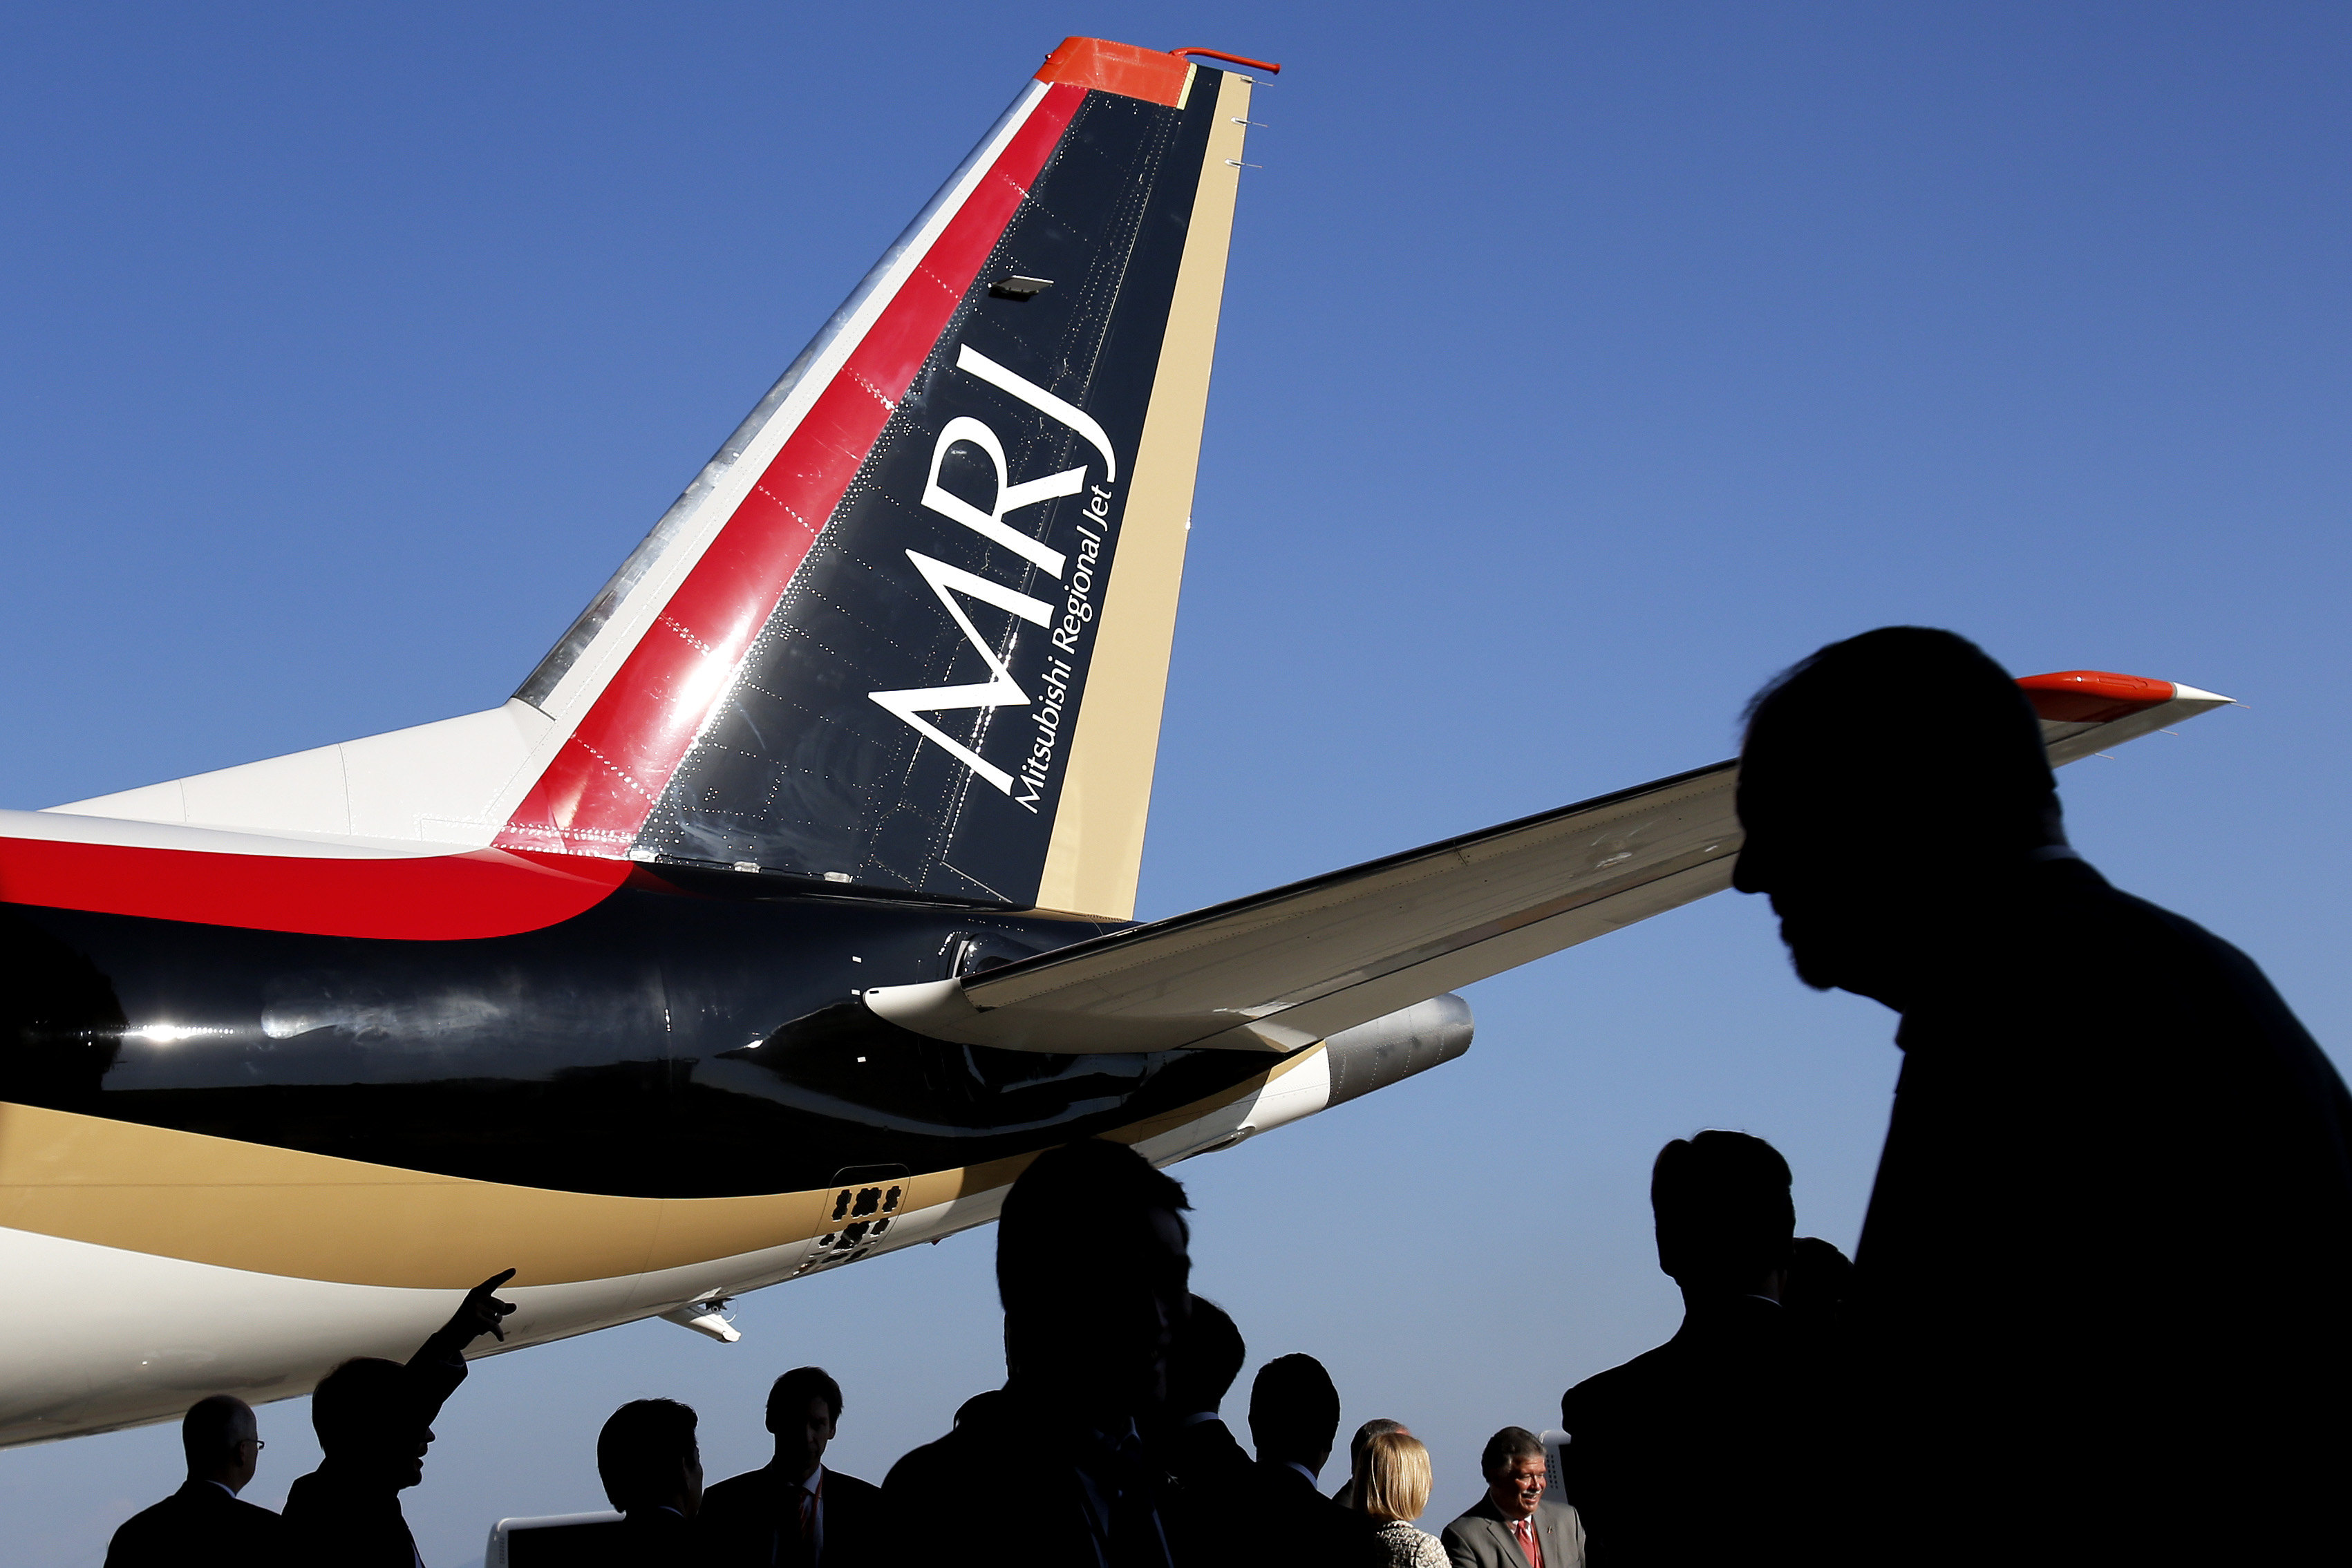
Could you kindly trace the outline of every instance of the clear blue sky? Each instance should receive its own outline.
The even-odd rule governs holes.
[[[1064,33],[1223,47],[1286,63],[1261,93],[1238,223],[1145,876],[1144,914],[1164,915],[1715,759],[1752,686],[1822,642],[1889,621],[1952,625],[2021,672],[2092,665],[2189,682],[2250,703],[2063,775],[2075,841],[2114,877],[2248,947],[2332,1049],[2351,1039],[2346,620],[2352,15],[2339,5],[2140,4],[1369,5],[16,5],[0,26],[0,513],[11,591],[0,627],[0,804],[34,807],[474,710],[500,701]],[[1645,1169],[1659,1143],[1710,1124],[1753,1130],[1791,1157],[1803,1229],[1853,1244],[1897,1063],[1883,1010],[1797,986],[1756,903],[1725,896],[1475,988],[1479,1043],[1464,1061],[1232,1153],[1190,1163],[1200,1289],[1232,1307],[1258,1359],[1304,1349],[1332,1366],[1349,1423],[1392,1415],[1433,1442],[1444,1517],[1470,1500],[1477,1443],[1500,1424],[1549,1425],[1563,1386],[1664,1339],[1679,1308],[1648,1247]],[[492,1518],[595,1505],[593,1431],[614,1405],[658,1392],[699,1406],[714,1475],[759,1462],[758,1396],[776,1370],[819,1360],[847,1385],[840,1463],[873,1479],[999,1373],[986,1231],[747,1299],[731,1348],[655,1322],[478,1364],[407,1508],[434,1568],[471,1562]],[[0,1454],[0,1565],[96,1563],[112,1523],[176,1484],[175,1439],[160,1429]],[[263,1502],[312,1463],[303,1403],[264,1409]],[[1998,1260],[1964,1260],[1954,1287],[1999,1290]]]

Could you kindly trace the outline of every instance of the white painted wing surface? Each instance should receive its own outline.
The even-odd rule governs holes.
[[[1210,908],[1140,925],[963,979],[868,989],[864,1000],[877,1016],[919,1033],[962,1043],[1047,1052],[1144,1051],[1192,1047],[1285,1052],[1728,887],[1740,837],[1732,802],[1737,764],[1728,761]],[[2044,724],[2053,763],[2063,764],[2228,702],[2182,686],[2176,700],[2106,724]]]

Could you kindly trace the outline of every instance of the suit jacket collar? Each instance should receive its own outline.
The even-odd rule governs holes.
[[[1549,1500],[1539,1504],[1531,1520],[1546,1557],[1546,1568],[1564,1568],[1572,1542],[1566,1531],[1564,1511]],[[1490,1496],[1482,1496],[1469,1514],[1486,1521],[1516,1552],[1517,1545],[1514,1524],[1505,1519]]]
[[[1222,1469],[1245,1468],[1254,1463],[1247,1451],[1244,1449],[1221,1419],[1212,1418],[1183,1428],[1172,1437],[1171,1451],[1181,1459],[1193,1465],[1208,1465]]]

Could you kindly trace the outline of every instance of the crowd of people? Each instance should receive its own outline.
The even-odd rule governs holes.
[[[1248,1354],[1231,1315],[1191,1291],[1184,1190],[1124,1145],[1093,1140],[1045,1153],[1014,1184],[1000,1229],[998,1277],[1006,1310],[1007,1384],[966,1401],[948,1435],[901,1458],[879,1488],[823,1463],[844,1411],[841,1385],[821,1367],[796,1367],[774,1380],[765,1405],[774,1457],[761,1469],[705,1487],[695,1410],[673,1399],[635,1399],[614,1411],[597,1436],[596,1470],[618,1520],[556,1523],[529,1532],[516,1563],[730,1568],[876,1568],[898,1554],[917,1521],[927,1535],[966,1533],[950,1555],[957,1563],[1093,1563],[1104,1568],[1185,1568],[1213,1563],[1327,1563],[1352,1568],[1579,1568],[1586,1548],[1577,1510],[1548,1499],[1548,1451],[1534,1432],[1505,1427],[1486,1444],[1480,1500],[1434,1538],[1415,1527],[1433,1498],[1429,1450],[1398,1420],[1371,1421],[1354,1434],[1346,1480],[1328,1497],[1319,1488],[1338,1437],[1342,1400],[1324,1364],[1304,1353],[1269,1359],[1251,1384],[1245,1419],[1254,1454],[1235,1439],[1220,1412]],[[228,1395],[200,1400],[182,1423],[188,1477],[181,1490],[122,1525],[107,1559],[110,1568],[216,1563],[420,1565],[398,1497],[421,1480],[435,1417],[466,1375],[462,1351],[512,1310],[494,1294],[505,1274],[482,1282],[409,1362],[348,1361],[320,1385],[311,1411],[323,1462],[293,1484],[283,1516],[237,1500],[263,1449],[252,1408]],[[1074,1260],[1064,1227],[1074,1218],[1102,1247]]]
[[[1232,1317],[1192,1291],[1185,1190],[1122,1144],[1087,1140],[1041,1154],[1009,1191],[996,1240],[1007,1378],[963,1404],[948,1433],[898,1458],[878,1488],[823,1465],[844,1407],[840,1385],[814,1366],[784,1373],[767,1398],[772,1461],[705,1490],[692,1409],[667,1399],[624,1405],[600,1434],[596,1464],[619,1520],[544,1531],[533,1562],[840,1568],[919,1554],[981,1567],[1581,1568],[1592,1564],[2307,1562],[2343,1556],[2333,1492],[2351,1455],[2341,1416],[2352,1381],[2352,1102],[2333,1068],[2249,959],[2187,921],[2114,890],[2067,845],[2036,719],[2004,671],[1951,633],[1894,627],[1827,648],[1768,687],[1750,709],[1739,789],[1741,890],[1769,894],[1801,979],[1879,999],[1900,1013],[1905,1068],[1857,1256],[1797,1233],[1788,1163],[1764,1140],[1719,1129],[1667,1143],[1652,1169],[1658,1263],[1683,1291],[1685,1320],[1668,1343],[1566,1392],[1556,1478],[1537,1434],[1506,1426],[1484,1446],[1478,1500],[1433,1536],[1418,1527],[1433,1498],[1432,1456],[1402,1422],[1372,1421],[1354,1434],[1344,1482],[1325,1495],[1341,1400],[1322,1364],[1298,1353],[1266,1361],[1249,1389],[1246,1451],[1221,1415],[1247,1353]],[[351,1361],[320,1384],[311,1412],[325,1459],[293,1487],[283,1518],[236,1500],[262,1448],[250,1408],[223,1395],[199,1401],[184,1422],[188,1484],[121,1529],[109,1564],[290,1562],[421,1568],[400,1508],[476,1337],[500,1333],[502,1274],[479,1285],[409,1362]]]

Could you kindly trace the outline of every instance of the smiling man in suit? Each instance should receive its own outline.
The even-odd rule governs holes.
[[[1510,1426],[1496,1433],[1486,1443],[1480,1463],[1488,1486],[1483,1499],[1446,1527],[1441,1539],[1454,1568],[1585,1568],[1585,1536],[1575,1508],[1544,1499],[1549,1476],[1545,1451],[1539,1437],[1524,1428]]]

